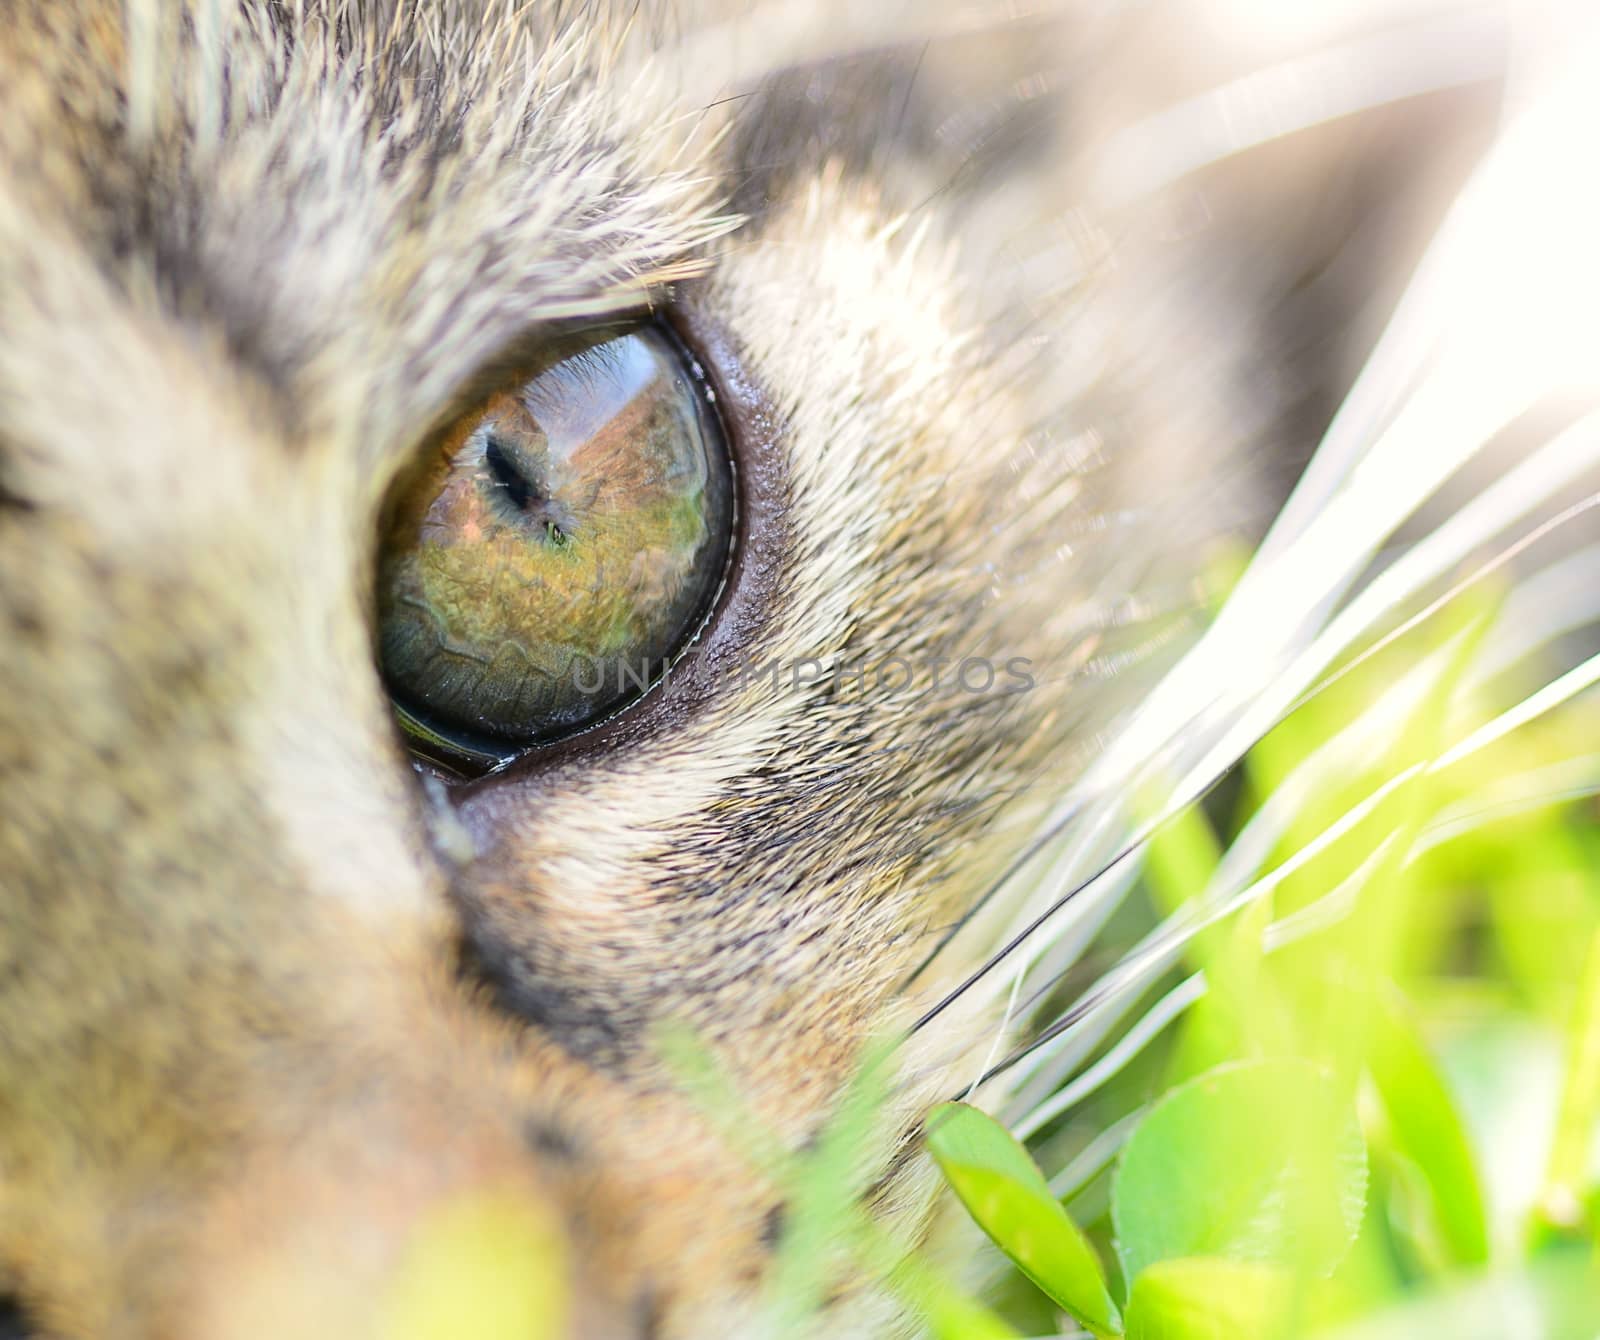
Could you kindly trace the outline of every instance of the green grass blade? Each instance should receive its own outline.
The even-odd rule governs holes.
[[[1538,1215],[1546,1228],[1565,1233],[1588,1231],[1600,1240],[1600,1222],[1595,1221],[1593,1190],[1588,1184],[1591,1156],[1600,1127],[1600,931],[1596,931],[1591,942],[1574,1012],[1566,1076]]]
[[[1464,1122],[1439,1070],[1397,992],[1379,992],[1369,1065],[1399,1151],[1419,1170],[1431,1194],[1441,1243],[1451,1264],[1464,1267],[1483,1266],[1489,1260],[1489,1234],[1483,1194]]]

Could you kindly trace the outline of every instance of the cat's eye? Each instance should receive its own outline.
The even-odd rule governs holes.
[[[665,331],[646,325],[563,350],[514,384],[490,394],[443,432],[423,473],[409,481],[385,523],[378,584],[379,661],[404,727],[426,752],[488,765],[533,744],[572,734],[620,710],[657,680],[701,623],[724,575],[733,531],[734,493],[728,452],[708,395],[681,346]]]

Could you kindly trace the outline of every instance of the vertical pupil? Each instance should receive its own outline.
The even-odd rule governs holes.
[[[508,455],[504,446],[492,432],[487,437],[484,455],[484,461],[496,484],[504,489],[513,504],[520,510],[526,510],[531,503],[540,499],[532,483],[521,474]]]

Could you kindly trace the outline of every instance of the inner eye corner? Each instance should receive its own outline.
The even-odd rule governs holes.
[[[563,335],[430,436],[419,471],[405,477],[384,514],[377,567],[375,640],[379,667],[412,758],[449,781],[474,779],[624,715],[652,692],[711,617],[729,580],[738,541],[738,467],[706,361],[676,324],[659,316],[630,326],[599,325],[586,334]]]

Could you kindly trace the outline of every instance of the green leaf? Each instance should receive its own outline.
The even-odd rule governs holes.
[[[954,1103],[935,1108],[928,1121],[928,1146],[954,1191],[975,1221],[1032,1281],[1084,1326],[1099,1336],[1119,1333],[1120,1318],[1106,1286],[1103,1270],[1093,1249],[1052,1194],[1043,1175],[1021,1144],[994,1119],[967,1105]]]
[[[1369,1066],[1389,1121],[1395,1147],[1413,1164],[1427,1184],[1439,1237],[1449,1263],[1460,1266],[1482,1266],[1489,1260],[1489,1236],[1484,1200],[1466,1128],[1444,1079],[1397,993],[1380,991]]]
[[[1320,1070],[1306,1062],[1280,1059],[1229,1064],[1172,1090],[1149,1110],[1126,1144],[1112,1185],[1112,1215],[1124,1277],[1135,1282],[1152,1263],[1184,1257],[1214,1256],[1287,1267],[1310,1276],[1330,1274],[1356,1237],[1364,1207],[1367,1177],[1366,1154],[1350,1099]]]
[[[1300,1303],[1300,1282],[1292,1274],[1272,1267],[1220,1258],[1187,1258],[1158,1262],[1143,1271],[1133,1284],[1127,1311],[1127,1340],[1273,1340],[1290,1335]]]

